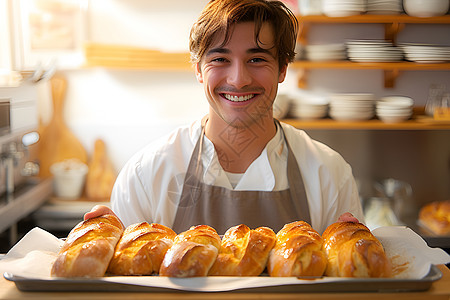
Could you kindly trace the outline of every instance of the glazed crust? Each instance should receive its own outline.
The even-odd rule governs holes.
[[[168,249],[172,246],[176,233],[171,229],[162,225],[154,223],[150,224],[145,221],[140,223],[131,225],[126,228],[116,247],[114,255],[108,267],[108,273],[116,275],[149,275],[158,273],[163,259]]]
[[[278,277],[297,276],[322,276],[326,268],[327,261],[325,253],[322,248],[323,242],[322,237],[308,223],[301,221],[297,221],[285,225],[276,235],[276,244],[270,254],[268,265],[268,272],[270,276]]]
[[[419,221],[423,224],[430,230],[434,233],[438,235],[450,235],[450,200],[446,201],[438,201],[432,202],[422,207],[419,213]]]
[[[178,277],[190,277],[207,276],[210,269],[217,257],[220,248],[221,240],[215,229],[206,225],[199,225],[192,227],[188,230],[177,235],[172,246],[167,252],[161,265],[159,273],[161,276]]]
[[[271,250],[275,244],[276,236],[272,229],[265,227],[260,227],[252,230],[247,226],[242,224],[230,228],[226,231],[222,239],[221,247],[216,261],[210,270],[208,275],[223,276],[258,276],[263,272],[266,267],[267,261]]]
[[[392,273],[392,269],[391,264],[385,253],[383,246],[380,242],[370,231],[366,226],[361,223],[345,222],[337,222],[330,225],[323,234],[324,243],[323,247],[327,255],[328,263],[325,274],[328,276],[347,277],[391,277]]]
[[[98,217],[86,220],[80,223],[72,229],[59,252],[51,270],[51,277],[103,277],[114,252],[115,247],[124,229],[120,220],[115,215],[103,215]]]

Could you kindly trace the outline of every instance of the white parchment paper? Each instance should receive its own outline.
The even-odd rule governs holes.
[[[401,226],[397,227],[390,226],[374,229],[373,234],[382,242],[388,256],[393,263],[395,278],[408,279],[420,279],[426,276],[432,264],[445,264],[450,263],[450,256],[440,248],[430,248],[422,238],[409,228]],[[313,281],[309,280],[299,280],[295,277],[281,278],[263,276],[245,277],[216,277],[180,278],[172,278],[156,276],[113,276],[100,278],[105,281],[129,284],[176,289],[190,291],[228,291],[245,288],[299,284],[311,284],[347,280],[353,280],[349,278],[345,279],[341,278],[325,277]],[[31,279],[51,279],[50,274],[51,267],[63,242],[46,231],[39,228],[34,228],[23,237],[0,261],[0,274],[7,272],[15,276],[19,276]]]

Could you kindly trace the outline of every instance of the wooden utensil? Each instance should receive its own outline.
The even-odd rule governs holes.
[[[82,163],[87,163],[87,155],[86,151],[81,143],[65,124],[63,116],[63,107],[67,84],[66,79],[60,74],[55,74],[51,79],[51,89],[53,101],[53,116],[47,126],[42,129],[40,139],[38,146],[38,155],[40,166],[40,177],[47,177],[51,176],[50,167],[53,163],[65,160],[66,159],[79,159]]]
[[[113,166],[111,162],[108,158],[106,150],[106,146],[103,140],[97,139],[95,142],[94,151],[89,163],[89,169],[86,180],[86,186],[85,193],[86,197],[90,200],[103,201],[109,201],[114,183],[116,178],[116,173]]]

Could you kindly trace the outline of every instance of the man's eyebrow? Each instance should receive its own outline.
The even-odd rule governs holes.
[[[259,47],[254,47],[256,48],[251,48],[246,51],[248,53],[252,54],[256,54],[260,53],[267,54],[273,57],[275,57],[273,53],[268,49],[266,49]],[[213,48],[208,51],[207,50],[206,56],[218,53],[221,54],[228,54],[232,51],[227,48],[219,47],[216,48]]]
[[[267,54],[273,57],[275,57],[273,53],[269,50],[271,49],[267,49],[259,47],[255,47],[255,48],[248,49],[247,52],[249,53],[256,54],[260,53]]]
[[[221,47],[216,47],[218,48],[213,48],[207,51],[206,56],[211,55],[216,53],[223,54],[227,54],[231,52],[229,49]]]

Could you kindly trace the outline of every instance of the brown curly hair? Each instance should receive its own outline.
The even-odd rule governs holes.
[[[274,34],[274,44],[277,50],[277,55],[280,69],[294,60],[298,28],[298,21],[292,11],[279,1],[255,0],[211,0],[205,7],[191,29],[190,33],[189,46],[191,57],[191,62],[195,64],[201,61],[205,53],[211,45],[217,33],[223,33],[225,37],[222,46],[226,44],[230,38],[231,32],[231,28],[234,24],[244,22],[255,22],[255,41],[259,44],[259,33],[263,24],[267,22],[272,25]]]

